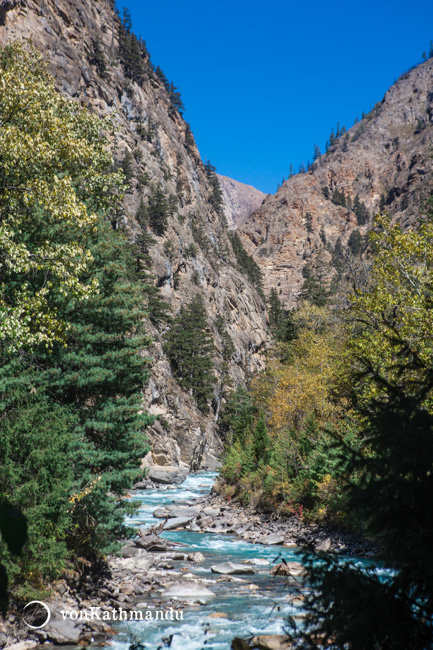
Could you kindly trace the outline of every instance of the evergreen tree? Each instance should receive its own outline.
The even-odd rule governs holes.
[[[178,112],[182,115],[184,109],[184,105],[182,101],[180,92],[178,90],[171,81],[168,91],[172,109]]]
[[[362,250],[363,238],[359,230],[355,229],[350,235],[348,241],[348,247],[354,256],[359,256]]]
[[[364,225],[368,222],[369,218],[368,211],[365,205],[360,199],[358,193],[355,197],[353,206],[353,210],[356,216],[359,225]]]
[[[132,183],[134,176],[135,171],[134,168],[134,159],[132,154],[129,150],[125,150],[125,153],[121,163],[121,168],[125,177],[125,180],[128,185],[130,191],[132,188]]]
[[[252,427],[257,410],[247,390],[243,386],[238,385],[235,390],[230,393],[225,404],[221,409],[219,423],[219,431],[223,438],[229,438],[230,443],[240,442],[243,446],[248,437]]]
[[[254,429],[253,440],[255,459],[257,464],[267,464],[270,458],[271,442],[267,429],[263,411],[262,410],[258,421]]]
[[[145,80],[146,66],[144,57],[143,46],[132,32],[132,21],[130,13],[128,9],[124,7],[123,14],[123,18],[119,25],[119,32],[118,36],[119,48],[119,57],[123,67],[126,76],[130,79],[140,84]]]
[[[160,185],[153,185],[149,196],[147,213],[149,224],[154,233],[159,236],[164,235],[168,223],[169,211],[169,206],[168,201]]]
[[[272,333],[277,340],[283,342],[288,342],[296,338],[296,327],[293,320],[292,312],[283,308],[276,289],[272,287],[268,304],[269,325]]]
[[[314,262],[307,262],[303,269],[304,282],[301,291],[298,299],[305,300],[316,306],[321,307],[327,304],[329,293],[326,282],[326,271],[324,262],[321,258],[317,258]]]
[[[223,205],[223,195],[220,182],[216,173],[216,168],[208,160],[204,166],[205,172],[207,177],[210,182],[211,187],[210,202],[212,206],[219,215],[223,216],[224,212]]]
[[[433,259],[433,208],[415,230],[404,232],[386,216],[376,218],[377,231],[371,233],[370,241],[374,255],[370,287],[353,297],[351,311],[353,322],[351,345],[353,380],[350,403],[361,423],[361,448],[355,453],[337,439],[335,447],[351,478],[346,485],[348,508],[366,536],[378,541],[380,546],[381,574],[349,563],[341,564],[326,555],[318,558],[309,553],[307,578],[311,591],[306,603],[308,611],[307,626],[309,648],[320,638],[320,644],[328,645],[328,640],[335,648],[411,650],[428,650],[433,648],[433,544],[433,421],[432,406],[433,384],[431,336]]]
[[[192,394],[195,399],[200,410],[205,414],[209,411],[208,402],[212,399],[214,386],[216,379],[213,373],[214,365],[212,357],[214,348],[211,335],[207,332],[208,326],[205,309],[201,295],[197,294],[188,306],[182,308],[178,316],[173,321],[173,325],[167,336],[164,348],[171,365],[174,374],[181,386]]]
[[[157,66],[155,71],[156,75],[160,81],[161,81],[165,88],[167,92],[170,92],[170,84],[167,78],[162,70],[159,66]]]

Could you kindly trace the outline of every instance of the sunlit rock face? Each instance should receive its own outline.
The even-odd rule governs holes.
[[[177,201],[163,237],[154,236],[155,243],[150,250],[153,275],[175,316],[199,291],[203,296],[208,315],[209,329],[215,341],[215,364],[218,381],[210,414],[205,417],[199,412],[194,401],[175,381],[162,348],[164,327],[148,328],[153,340],[151,348],[151,381],[143,389],[143,407],[162,418],[149,432],[154,454],[146,459],[146,464],[177,465],[183,468],[215,467],[221,446],[216,430],[223,389],[221,380],[223,340],[216,326],[217,315],[223,316],[226,330],[233,342],[235,351],[228,363],[228,373],[234,385],[244,382],[246,372],[259,370],[263,365],[262,355],[267,341],[265,306],[254,288],[238,270],[227,234],[226,217],[216,213],[210,202],[210,185],[194,141],[182,116],[173,108],[163,83],[152,73],[147,74],[140,85],[127,78],[117,56],[119,19],[110,1],[101,0],[6,0],[0,7],[0,44],[9,44],[16,40],[33,42],[46,58],[59,90],[68,97],[84,104],[101,116],[112,115],[117,125],[117,136],[112,142],[113,155],[119,163],[130,153],[131,183],[115,221],[125,226],[132,244],[140,230],[136,215],[142,197],[145,204],[152,186],[160,185],[167,197],[176,195]],[[103,67],[95,61],[96,44],[102,53]]]
[[[244,184],[226,176],[218,175],[223,194],[224,204],[224,210],[229,228],[235,229],[247,220],[257,208],[258,209],[262,204],[267,195],[252,186]]]
[[[275,195],[268,195],[263,204],[238,230],[244,244],[262,269],[266,293],[274,286],[278,291],[281,299],[288,307],[294,305],[303,282],[302,270],[306,263],[320,254],[332,276],[331,251],[339,237],[344,245],[355,228],[363,234],[371,227],[371,219],[380,209],[384,209],[405,228],[410,227],[419,211],[419,204],[431,193],[433,166],[432,150],[433,140],[433,58],[403,75],[371,112],[336,140],[327,153],[315,162],[311,171],[297,175],[284,182]],[[370,215],[370,223],[359,226],[353,207],[357,194]],[[351,202],[352,209],[333,203],[337,194],[344,192],[346,204]]]

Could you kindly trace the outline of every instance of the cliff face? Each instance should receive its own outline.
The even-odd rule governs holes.
[[[245,222],[252,214],[256,210],[261,206],[266,195],[252,186],[244,184],[223,175],[218,175],[223,194],[224,210],[229,228],[235,229]]]
[[[137,215],[141,198],[145,205],[153,188],[160,186],[167,198],[173,197],[171,214],[164,236],[154,236],[155,244],[149,249],[156,282],[175,314],[199,291],[203,296],[216,349],[215,362],[218,375],[212,414],[205,417],[197,410],[194,400],[175,382],[162,348],[162,332],[152,328],[152,378],[144,393],[144,408],[163,417],[150,432],[153,451],[151,461],[162,465],[171,464],[194,468],[214,466],[221,444],[215,432],[223,388],[221,384],[223,339],[216,321],[218,315],[223,316],[225,329],[233,342],[235,350],[229,362],[228,373],[234,384],[244,381],[245,372],[258,370],[262,365],[261,353],[267,340],[265,306],[254,288],[236,268],[236,261],[228,239],[225,220],[212,206],[212,188],[188,126],[179,112],[175,109],[164,84],[149,66],[149,59],[143,47],[141,57],[148,68],[139,84],[128,78],[118,56],[119,19],[109,0],[3,0],[0,4],[0,43],[4,45],[16,40],[31,40],[50,63],[50,68],[62,93],[83,103],[100,115],[113,114],[118,125],[117,139],[112,145],[114,158],[128,168],[131,188],[124,199],[122,213],[115,218],[125,226],[132,242],[140,231]]]
[[[431,193],[433,170],[432,148],[433,142],[433,58],[404,75],[395,83],[373,110],[345,134],[339,137],[329,151],[315,162],[311,171],[294,176],[285,182],[275,195],[267,197],[262,205],[238,230],[247,250],[253,255],[264,276],[264,286],[267,294],[273,286],[278,290],[282,302],[293,307],[303,282],[302,270],[306,263],[319,256],[332,275],[332,249],[340,236],[343,246],[356,228],[363,235],[371,225],[371,218],[382,208],[405,227],[409,227],[418,211],[420,203]],[[357,195],[369,214],[369,222],[360,226],[353,206]],[[343,193],[345,206],[339,205]]]

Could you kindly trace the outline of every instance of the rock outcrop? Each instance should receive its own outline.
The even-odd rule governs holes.
[[[129,188],[120,213],[113,215],[116,223],[125,226],[132,243],[141,231],[137,215],[141,200],[147,205],[149,193],[160,187],[172,207],[164,236],[154,236],[155,243],[150,247],[151,269],[163,296],[175,314],[199,292],[203,295],[215,347],[216,385],[211,415],[204,417],[198,410],[192,397],[180,388],[173,376],[162,348],[164,328],[149,328],[152,339],[152,377],[144,392],[143,407],[160,417],[151,431],[152,455],[145,463],[152,465],[175,465],[185,470],[216,466],[220,443],[215,429],[223,393],[222,366],[227,367],[225,374],[234,384],[244,381],[245,373],[262,367],[261,353],[266,345],[266,319],[265,306],[255,289],[239,271],[227,234],[225,218],[216,212],[212,203],[212,188],[189,127],[174,104],[165,84],[151,63],[143,42],[138,43],[144,70],[139,83],[133,80],[119,59],[119,30],[121,22],[110,0],[3,0],[0,4],[0,44],[31,40],[47,59],[60,91],[68,97],[84,104],[101,116],[112,115],[117,124],[117,138],[112,144],[114,159],[128,172]],[[227,363],[223,356],[224,341],[218,316],[223,316],[224,332],[232,339],[234,351]]]
[[[326,154],[317,159],[308,173],[295,175],[284,183],[275,195],[267,197],[262,205],[238,230],[244,244],[263,272],[265,293],[276,287],[283,303],[290,307],[294,305],[303,283],[302,270],[307,263],[320,255],[324,267],[328,267],[332,276],[332,251],[339,237],[344,247],[353,231],[358,229],[363,236],[371,224],[371,217],[384,209],[404,227],[410,227],[421,203],[431,193],[433,170],[432,148],[433,144],[433,58],[402,75],[370,113],[337,139]],[[354,206],[357,194],[370,219],[366,224],[359,225]]]
[[[267,195],[254,187],[240,182],[228,177],[219,174],[218,176],[223,194],[224,210],[229,228],[235,229],[245,222],[252,214],[256,210],[260,207]]]

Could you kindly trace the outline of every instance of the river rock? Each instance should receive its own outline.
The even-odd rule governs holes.
[[[160,539],[157,535],[144,535],[139,537],[135,542],[136,546],[144,549],[150,552],[163,552],[170,551],[174,546],[169,541]]]
[[[284,544],[285,538],[285,534],[281,533],[274,533],[261,537],[257,539],[257,542],[264,545],[280,545]]]
[[[186,479],[187,475],[186,473],[182,471],[177,467],[170,466],[166,466],[163,468],[159,467],[155,467],[151,468],[148,474],[148,478],[153,481],[157,483],[168,484],[180,484]]]
[[[240,638],[234,638],[231,644],[231,650],[250,650],[251,648],[250,644],[245,640]]]
[[[150,567],[154,564],[154,558],[150,557],[139,557],[135,558],[125,558],[117,559],[115,563],[116,568],[120,568],[123,570],[129,570],[135,572],[147,572]]]
[[[292,646],[290,640],[287,636],[283,635],[262,635],[253,637],[250,642],[250,647],[254,648],[258,650],[289,650]]]
[[[195,522],[191,522],[190,526],[189,527],[191,531],[196,532],[200,532],[201,530],[201,529]]]
[[[48,639],[56,644],[63,645],[75,645],[79,642],[84,630],[84,626],[82,621],[73,621],[68,617],[64,619],[59,609],[51,607],[51,619],[47,625],[41,630],[48,638]]]
[[[28,641],[24,641],[7,646],[7,650],[30,650],[38,645],[39,644],[35,641],[29,640]]]
[[[210,506],[203,508],[203,514],[209,517],[215,517],[219,515],[221,511],[220,508],[216,507],[217,508]]]
[[[169,516],[169,512],[166,508],[158,507],[152,514],[153,517],[158,518],[168,518]]]
[[[276,565],[271,569],[270,574],[280,576],[290,576],[295,577],[303,574],[305,570],[302,564],[298,562],[291,562],[287,563],[281,563]]]
[[[202,562],[205,560],[205,556],[200,552],[196,552],[188,555],[188,560],[194,562]]]
[[[164,524],[163,529],[166,530],[170,530],[178,528],[183,528],[187,525],[193,520],[192,516],[188,516],[184,517],[177,517],[170,519]]]
[[[172,518],[177,517],[196,517],[199,511],[195,508],[181,507],[171,507],[167,509],[168,513],[168,517]]]
[[[249,564],[257,566],[269,566],[270,562],[267,560],[263,558],[251,558],[253,559],[248,559],[243,562],[245,564]]]
[[[247,566],[244,564],[240,564],[229,562],[211,566],[211,571],[214,573],[225,575],[239,574],[244,575],[249,575],[257,573],[252,567]]]
[[[213,619],[219,618],[223,618],[227,619],[228,617],[228,615],[226,613],[222,612],[213,612],[213,613],[208,615],[207,618],[215,618]]]
[[[180,598],[193,599],[206,598],[216,596],[213,592],[203,585],[193,582],[183,581],[185,582],[179,582],[169,587],[161,592],[163,596],[170,598]]]
[[[317,551],[321,551],[326,552],[330,550],[332,545],[331,539],[328,537],[317,544],[315,548]]]

